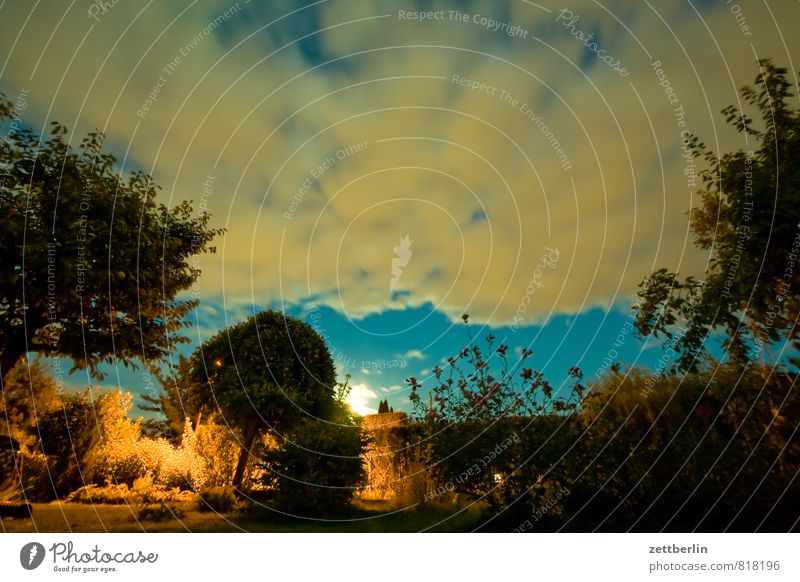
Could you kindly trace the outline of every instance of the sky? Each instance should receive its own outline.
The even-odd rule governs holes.
[[[17,104],[22,123],[39,130],[55,119],[69,126],[73,143],[97,127],[107,135],[107,146],[120,160],[120,171],[145,170],[162,186],[161,201],[172,206],[189,199],[228,232],[217,240],[218,254],[198,257],[203,276],[193,291],[202,302],[191,318],[191,349],[223,328],[266,308],[282,309],[311,323],[328,341],[340,376],[352,375],[354,408],[370,413],[384,397],[397,410],[409,410],[406,377],[415,376],[430,386],[430,370],[473,339],[493,334],[515,349],[533,348],[532,364],[557,384],[575,364],[591,379],[612,352],[626,365],[658,366],[662,342],[628,334],[638,283],[660,266],[701,278],[709,256],[694,248],[686,212],[699,203],[701,163],[686,157],[685,140],[694,133],[717,153],[754,146],[725,124],[722,108],[741,104],[738,89],[754,80],[760,57],[797,72],[800,40],[784,34],[779,23],[800,22],[797,2],[665,2],[395,1],[289,1],[102,2],[49,0],[0,4],[0,91]],[[123,367],[110,369],[106,384],[142,392],[142,374]],[[87,384],[85,373],[67,379],[73,387]],[[459,317],[470,314],[469,331]]]

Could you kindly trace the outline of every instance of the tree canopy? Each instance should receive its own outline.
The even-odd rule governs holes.
[[[222,231],[208,228],[209,215],[194,212],[189,201],[170,208],[155,201],[158,188],[149,176],[138,171],[125,178],[115,165],[116,157],[103,151],[103,133],[91,132],[75,150],[66,140],[67,128],[53,121],[49,137],[40,137],[28,128],[12,132],[0,143],[0,375],[5,376],[24,353],[34,351],[71,359],[75,370],[87,368],[98,377],[97,365],[114,360],[126,363],[158,361],[170,353],[175,343],[189,341],[180,334],[185,315],[198,303],[192,299],[178,299],[179,293],[190,288],[201,273],[190,257],[216,250],[208,244]],[[13,117],[13,105],[0,93],[0,124]]]
[[[732,106],[723,109],[726,120],[756,146],[753,150],[740,149],[718,157],[694,136],[689,144],[694,157],[704,157],[708,167],[701,174],[703,188],[700,192],[701,204],[690,212],[691,226],[697,247],[711,252],[705,280],[688,277],[680,281],[678,274],[662,268],[648,276],[640,285],[641,305],[638,309],[637,327],[641,334],[666,335],[678,354],[677,367],[685,372],[697,368],[706,353],[706,337],[721,328],[726,336],[725,346],[732,360],[743,363],[753,356],[766,356],[769,344],[782,338],[798,347],[798,316],[800,312],[800,272],[796,259],[800,250],[800,166],[797,162],[800,151],[800,111],[794,106],[786,69],[774,66],[769,59],[759,60],[760,71],[753,87],[747,86],[741,90],[744,101],[759,112],[760,127],[745,113]]]
[[[306,323],[275,311],[264,311],[220,332],[199,347],[190,359],[189,373],[198,391],[197,401],[210,410],[219,411],[225,421],[240,431],[242,448],[233,483],[238,488],[241,484],[250,450],[257,435],[266,428],[281,433],[290,429],[302,418],[329,419],[335,412],[335,366],[324,340]]]

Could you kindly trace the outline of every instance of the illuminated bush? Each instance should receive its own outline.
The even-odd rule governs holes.
[[[231,485],[238,458],[239,445],[234,435],[228,427],[211,420],[200,425],[194,433],[193,449],[196,457],[204,466],[204,487]]]
[[[93,504],[150,504],[166,502],[189,502],[194,500],[195,494],[188,491],[182,491],[176,488],[170,489],[164,489],[153,483],[152,478],[147,476],[137,479],[131,487],[125,484],[87,485],[71,493],[65,500],[69,502]]]

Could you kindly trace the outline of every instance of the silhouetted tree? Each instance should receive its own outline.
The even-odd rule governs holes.
[[[241,432],[241,451],[233,480],[234,487],[240,487],[252,445],[261,430],[269,429],[280,434],[290,429],[303,418],[328,418],[334,413],[335,370],[332,358],[323,340],[310,326],[299,320],[274,311],[265,311],[222,331],[200,346],[191,358],[189,374],[199,393],[199,401],[211,410],[219,410],[225,421]]]
[[[170,353],[176,342],[188,341],[178,333],[185,324],[184,317],[198,301],[177,299],[178,293],[191,287],[201,271],[189,260],[191,256],[215,251],[208,243],[221,231],[208,228],[209,215],[194,213],[189,201],[170,208],[155,201],[157,189],[150,177],[137,171],[126,179],[115,168],[116,157],[102,151],[104,135],[95,131],[83,140],[76,152],[65,139],[67,129],[54,121],[49,138],[41,138],[28,129],[13,132],[0,143],[0,377],[4,377],[25,352],[35,351],[72,359],[75,369],[89,368],[97,377],[97,365],[114,359],[129,364],[135,360],[156,361]],[[0,124],[13,116],[13,105],[0,93]]]
[[[726,346],[732,359],[744,364],[755,349],[762,354],[768,344],[784,337],[797,345],[800,308],[800,269],[796,263],[800,246],[800,112],[794,106],[786,69],[775,67],[769,59],[759,60],[760,70],[755,86],[742,88],[743,100],[757,109],[763,127],[755,128],[752,119],[732,106],[723,109],[727,122],[758,145],[754,152],[740,150],[718,157],[694,137],[689,145],[695,158],[703,156],[709,167],[700,174],[704,188],[699,192],[703,203],[691,212],[691,227],[698,247],[712,252],[705,282],[689,277],[681,281],[676,273],[661,269],[648,276],[640,285],[641,306],[638,310],[637,327],[641,334],[666,335],[680,355],[676,366],[685,372],[696,368],[706,350],[703,342],[714,330],[722,328],[726,336]],[[676,333],[676,324],[685,324],[685,328]]]

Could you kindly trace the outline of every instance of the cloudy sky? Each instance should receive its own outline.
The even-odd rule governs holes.
[[[693,248],[686,213],[698,201],[696,171],[681,150],[686,132],[697,134],[715,151],[750,147],[723,122],[722,107],[740,104],[738,89],[756,77],[758,58],[772,57],[778,65],[797,71],[800,42],[786,24],[800,21],[798,2],[556,2],[290,1],[99,2],[51,0],[0,4],[0,90],[18,104],[23,122],[38,129],[57,119],[69,127],[76,143],[88,130],[102,129],[124,172],[141,169],[154,175],[167,204],[189,199],[209,210],[214,226],[227,228],[216,255],[201,257],[200,307],[193,317],[194,343],[264,307],[278,307],[312,322],[329,340],[340,374],[352,373],[360,409],[367,411],[386,395],[395,408],[407,408],[406,376],[425,379],[430,369],[468,340],[459,315],[469,312],[476,336],[492,332],[514,347],[533,346],[534,364],[558,381],[568,366],[578,364],[592,375],[627,322],[639,281],[658,266],[702,276],[707,257]],[[623,362],[651,364],[660,356],[658,344],[628,337],[618,351]],[[124,371],[108,380],[137,389],[136,375]]]

